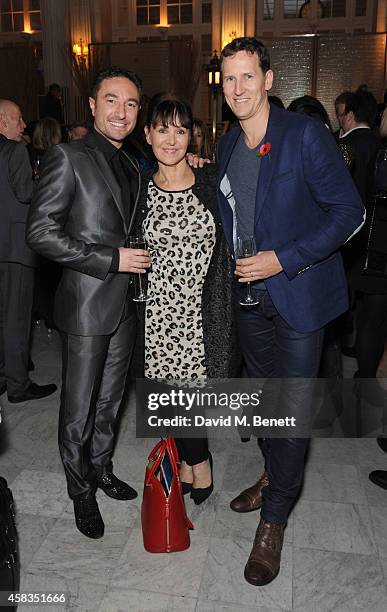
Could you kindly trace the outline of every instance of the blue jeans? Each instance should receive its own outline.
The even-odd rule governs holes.
[[[252,293],[260,299],[260,303],[253,307],[238,307],[238,324],[241,348],[247,373],[250,378],[276,378],[287,379],[300,378],[307,379],[317,377],[319,368],[324,333],[323,329],[308,333],[302,333],[292,329],[277,311],[264,285],[252,288]],[[275,523],[286,523],[290,511],[300,491],[303,479],[305,455],[309,441],[305,438],[265,438],[263,445],[263,452],[265,459],[265,467],[269,480],[269,485],[263,489],[263,502],[261,516],[267,521]],[[301,383],[297,404],[308,417],[312,408],[312,393],[309,385],[303,387]],[[238,284],[237,294],[238,300],[246,291],[245,285]]]

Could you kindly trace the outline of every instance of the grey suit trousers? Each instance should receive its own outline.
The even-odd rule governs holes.
[[[118,327],[112,335],[96,336],[80,336],[62,333],[63,378],[59,424],[59,448],[67,480],[69,496],[73,498],[78,495],[94,492],[97,486],[96,477],[104,471],[113,469],[111,460],[114,448],[115,425],[118,412],[124,393],[127,374],[135,342],[137,315],[126,311]]]

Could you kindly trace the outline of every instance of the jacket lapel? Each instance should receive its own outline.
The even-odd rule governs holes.
[[[240,126],[233,128],[231,132],[225,136],[223,142],[221,141],[219,148],[218,165],[218,174],[217,189],[219,206],[219,210],[223,225],[225,235],[232,253],[234,249],[234,211],[229,201],[227,190],[231,195],[231,188],[228,180],[226,176],[228,163],[241,132]]]
[[[223,178],[226,173],[228,164],[234,148],[242,130],[239,126],[233,129],[227,136],[228,136],[226,143],[224,143],[222,153],[219,157],[218,164],[219,162],[218,189]]]
[[[131,188],[130,190],[131,202],[133,203],[132,208],[130,219],[128,221],[127,234],[129,234],[132,230],[137,210],[139,199],[141,187],[141,177],[137,162],[132,159],[125,151],[122,151],[132,168],[130,184]]]
[[[126,235],[128,232],[128,225],[122,200],[121,191],[120,187],[103,153],[98,148],[92,132],[85,137],[84,142],[86,146],[86,152],[95,165],[111,194],[122,219],[124,228]]]
[[[282,130],[281,117],[276,107],[271,104],[267,130],[264,143],[270,142],[271,148],[269,153],[261,159],[261,163],[256,194],[255,217],[255,224],[258,222],[267,194],[279,156],[282,138]]]

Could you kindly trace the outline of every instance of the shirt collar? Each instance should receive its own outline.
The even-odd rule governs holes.
[[[355,127],[341,135],[339,135],[340,140],[341,139],[344,138],[352,132],[358,129],[371,129],[368,125],[364,124],[363,125],[359,125]]]
[[[116,147],[104,136],[94,128],[92,130],[94,138],[95,138],[95,142],[98,148],[104,155],[109,163],[113,158],[121,150]]]

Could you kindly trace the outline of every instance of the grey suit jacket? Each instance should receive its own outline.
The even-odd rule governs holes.
[[[0,135],[0,262],[19,263],[31,267],[35,266],[36,254],[27,246],[25,237],[26,223],[29,206],[33,193],[34,186],[32,178],[32,171],[26,147],[22,144]]]
[[[59,329],[68,333],[85,336],[111,334],[117,328],[128,296],[129,274],[109,272],[113,255],[113,249],[127,245],[136,210],[140,187],[140,178],[137,162],[128,156],[132,170],[131,177],[133,207],[130,219],[126,219],[119,186],[103,154],[98,148],[92,133],[83,140],[52,147],[45,156],[40,181],[31,205],[27,229],[27,243],[40,254],[62,265],[63,273],[55,298],[54,319]]]

